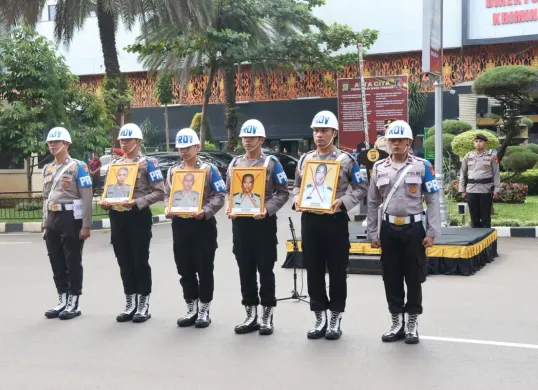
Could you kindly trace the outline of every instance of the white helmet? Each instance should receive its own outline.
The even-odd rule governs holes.
[[[46,141],[46,142],[53,141],[63,141],[67,142],[72,143],[71,137],[69,133],[66,128],[60,127],[55,127],[49,131]]]
[[[311,127],[312,129],[319,128],[331,128],[338,131],[338,120],[332,112],[328,111],[321,111],[315,116],[312,122]]]
[[[143,136],[140,127],[135,124],[131,123],[123,125],[119,132],[118,139],[117,137],[118,140],[125,139],[138,139],[143,140]]]
[[[239,137],[266,137],[265,128],[261,122],[257,120],[252,119],[246,121],[242,126],[240,132]]]
[[[409,139],[413,140],[413,133],[411,128],[406,121],[398,120],[391,123],[387,129],[385,135],[385,139]]]
[[[186,148],[195,145],[200,145],[200,141],[198,136],[196,132],[189,128],[184,128],[177,133],[176,138],[176,148]]]

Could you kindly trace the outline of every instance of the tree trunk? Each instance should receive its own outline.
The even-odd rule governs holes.
[[[205,124],[206,120],[207,110],[212,91],[213,82],[217,71],[217,65],[214,61],[212,63],[206,87],[204,93],[204,98],[202,108],[202,112],[200,126],[200,140],[202,151],[205,147],[206,133]]]
[[[165,109],[164,113],[165,121],[166,149],[167,152],[170,152],[170,136],[169,131],[168,112],[168,104],[165,104]]]
[[[115,16],[107,11],[104,4],[106,0],[97,0],[97,16],[99,32],[103,54],[104,60],[105,70],[108,77],[117,77],[121,75],[120,67],[119,63],[115,37],[116,29],[116,20]]]
[[[33,189],[32,183],[33,167],[33,157],[27,157],[26,160],[26,166],[27,182],[27,186],[28,192],[30,196]]]
[[[225,68],[223,72],[224,90],[225,116],[225,127],[228,137],[227,151],[232,152],[234,151],[238,143],[237,129],[238,121],[236,98],[235,80],[236,72],[235,67]]]

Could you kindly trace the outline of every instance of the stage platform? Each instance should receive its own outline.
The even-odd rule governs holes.
[[[459,275],[468,276],[473,275],[488,263],[492,262],[497,256],[497,233],[495,229],[486,228],[482,229],[464,228],[454,227],[452,228],[442,228],[442,236],[436,240],[434,247],[428,248],[427,253],[429,264],[429,274]],[[381,266],[380,261],[381,249],[374,249],[366,239],[366,228],[351,222],[349,228],[351,245],[348,272],[356,274],[381,274]],[[282,268],[293,268],[294,253],[292,240],[288,240],[286,244],[287,256]],[[297,268],[303,268],[301,240],[298,236],[298,249]]]

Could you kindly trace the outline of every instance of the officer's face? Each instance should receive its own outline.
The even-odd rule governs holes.
[[[485,141],[477,139],[474,140],[474,145],[475,149],[480,150],[481,150],[485,149],[486,143]]]
[[[248,193],[252,192],[254,181],[251,177],[247,177],[243,179],[242,186],[243,192]]]
[[[128,176],[128,172],[125,170],[119,170],[117,174],[117,182],[119,185],[123,185]]]
[[[317,186],[323,185],[324,182],[326,177],[327,169],[326,170],[325,166],[319,166],[316,171],[315,180]]]
[[[192,189],[194,182],[194,178],[190,175],[186,175],[183,180],[183,185],[185,190],[189,191]]]
[[[54,155],[59,151],[64,144],[64,141],[51,141],[47,142],[49,150],[50,153]]]
[[[136,150],[136,146],[139,145],[139,140],[130,138],[132,139],[121,139],[120,142],[121,147],[124,152],[129,153],[132,151]]]
[[[179,149],[179,153],[180,157],[184,160],[190,160],[194,155],[200,148],[200,145],[195,145],[188,147]]]
[[[333,136],[334,134],[335,136],[335,130],[331,128],[315,128],[317,129],[313,129],[313,136],[316,146],[321,147],[323,148],[329,146],[327,145],[331,143]]]
[[[262,144],[264,139],[263,137],[242,137],[242,144],[245,150],[249,151],[254,149]]]
[[[411,144],[411,140],[407,139],[389,139],[389,144],[391,152],[393,155],[404,154],[408,152],[410,144]]]

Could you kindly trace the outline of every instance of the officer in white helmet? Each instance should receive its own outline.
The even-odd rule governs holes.
[[[245,308],[247,316],[245,320],[234,329],[237,334],[244,334],[259,330],[260,335],[269,335],[273,333],[273,312],[276,305],[274,265],[277,259],[277,219],[276,214],[289,199],[288,180],[280,163],[276,157],[262,153],[261,148],[266,136],[265,129],[262,123],[257,120],[248,120],[241,127],[240,135],[246,154],[233,159],[228,168],[227,181],[227,193],[228,199],[226,213],[232,219],[233,241],[233,249],[238,265],[241,285],[242,303]],[[230,194],[232,176],[236,167],[263,167],[267,168],[264,210],[253,217],[235,216],[230,205],[230,198],[235,194]],[[261,303],[262,307],[261,320],[259,324],[257,307]],[[258,294],[257,275],[258,271],[260,276],[260,289]]]
[[[198,156],[200,149],[200,141],[195,131],[186,127],[178,132],[176,138],[176,144],[181,162],[168,170],[165,186],[165,201],[166,217],[172,219],[173,246],[174,257],[187,307],[187,313],[176,321],[178,326],[183,327],[195,325],[196,328],[207,328],[210,324],[210,306],[213,299],[214,283],[213,275],[215,254],[217,247],[217,223],[214,215],[224,206],[226,186],[217,168],[212,164],[203,162]],[[203,189],[201,210],[190,214],[180,216],[174,212],[174,207],[183,204],[188,204],[188,199],[193,199],[193,203],[198,207],[199,192],[191,190],[195,183],[201,176],[192,171],[206,172]],[[182,190],[170,194],[174,180],[180,180],[183,185]]]
[[[90,230],[92,218],[92,202],[93,198],[92,181],[88,168],[85,162],[74,159],[69,156],[69,147],[72,142],[69,132],[64,127],[56,127],[49,131],[46,141],[50,152],[54,157],[54,162],[45,165],[43,169],[44,229],[43,236],[46,242],[49,257],[59,298],[59,304],[45,313],[46,318],[59,318],[65,320],[75,318],[81,314],[80,301],[83,279],[82,254],[84,241],[90,237]]]
[[[390,147],[391,155],[387,158],[379,161],[374,165],[368,195],[368,237],[373,248],[382,248],[381,258],[386,296],[392,319],[392,327],[382,337],[383,342],[391,342],[404,339],[407,344],[415,344],[419,342],[417,316],[423,313],[421,284],[426,280],[427,270],[426,249],[433,246],[435,238],[440,235],[440,222],[439,189],[432,164],[425,160],[411,155],[410,150],[414,135],[409,125],[403,121],[394,121],[389,126],[385,135]],[[407,302],[405,302],[404,279],[407,286]],[[423,208],[423,199],[427,206],[426,214]]]
[[[117,259],[126,297],[126,309],[115,318],[119,322],[131,321],[138,323],[144,322],[151,318],[149,307],[149,299],[152,287],[152,281],[151,268],[149,264],[149,249],[152,236],[152,214],[149,206],[164,199],[164,180],[156,158],[143,156],[140,152],[140,148],[143,138],[141,130],[136,124],[129,123],[120,128],[118,139],[125,155],[109,165],[109,175],[126,163],[138,163],[138,171],[132,199],[123,200],[119,205],[111,205],[105,198],[101,203],[101,207],[110,211],[111,237],[115,255]]]
[[[308,291],[310,298],[310,309],[315,313],[316,321],[314,327],[308,331],[307,338],[312,339],[324,338],[331,340],[339,339],[341,335],[341,322],[347,299],[347,276],[346,271],[349,259],[350,244],[348,226],[349,218],[347,213],[366,197],[367,188],[365,180],[355,159],[352,155],[335,147],[333,143],[338,131],[338,120],[331,111],[322,111],[315,116],[311,125],[313,136],[317,149],[302,156],[297,167],[295,184],[293,190],[295,211],[301,211],[302,201],[299,197],[306,161],[337,161],[340,165],[340,173],[335,191],[335,201],[329,203],[331,210],[325,213],[304,210],[301,217],[301,235],[303,256],[307,271]],[[328,270],[330,282],[329,299],[327,295],[325,279],[326,268]],[[327,314],[327,310],[331,311],[330,319]],[[315,181],[314,186],[319,186]]]

